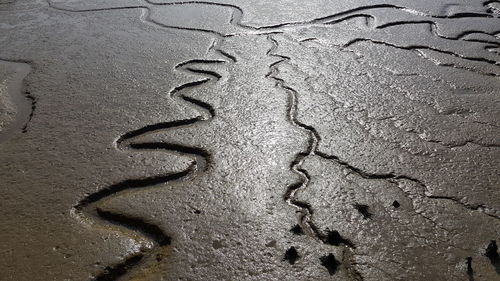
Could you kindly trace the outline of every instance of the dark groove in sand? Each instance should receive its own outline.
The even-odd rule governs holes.
[[[308,145],[307,150],[297,153],[294,161],[290,164],[290,169],[302,179],[288,187],[283,197],[286,202],[300,213],[300,217],[298,223],[305,233],[311,237],[322,242],[322,243],[331,245],[329,233],[323,233],[314,223],[312,218],[314,213],[310,203],[298,200],[296,196],[298,192],[307,188],[311,179],[309,172],[302,167],[303,161],[308,157],[317,155],[318,147],[320,139],[320,135],[315,128],[299,121],[297,116],[298,112],[298,92],[294,89],[286,85],[284,80],[278,77],[279,65],[287,62],[291,58],[274,53],[278,47],[278,42],[270,35],[266,36],[273,46],[267,52],[268,56],[279,58],[278,62],[272,63],[269,67],[269,72],[266,77],[275,81],[275,86],[286,91],[289,95],[288,120],[295,126],[308,133]],[[351,279],[358,281],[362,281],[363,277],[354,267],[351,263],[345,264],[347,272]],[[352,252],[356,246],[349,242],[343,244]]]
[[[354,166],[334,155],[329,155],[319,150],[320,135],[314,127],[303,123],[297,119],[298,92],[294,89],[286,85],[284,79],[277,77],[279,64],[287,63],[291,58],[274,53],[278,47],[278,42],[269,35],[268,38],[272,45],[267,54],[280,60],[269,65],[269,72],[266,77],[274,80],[277,87],[289,92],[289,121],[295,126],[305,131],[309,134],[309,145],[306,151],[299,152],[291,165],[291,170],[298,175],[302,180],[289,186],[284,196],[285,201],[290,205],[297,209],[301,216],[299,220],[299,224],[305,231],[308,235],[322,242],[327,244],[327,235],[322,232],[314,223],[312,218],[314,213],[310,203],[298,200],[296,197],[297,192],[306,189],[309,183],[311,178],[307,170],[302,168],[302,164],[305,158],[311,156],[317,156],[334,162],[353,173],[365,179],[382,180],[398,185],[400,180],[406,180],[412,182],[424,190],[425,196],[429,199],[442,199],[452,201],[467,209],[475,211],[488,208],[482,205],[472,205],[461,202],[461,200],[451,197],[429,195],[428,187],[424,183],[417,179],[408,176],[389,173],[385,174],[370,173]],[[346,265],[352,278],[356,280],[363,280],[361,274],[354,269],[351,265]],[[480,211],[489,216],[499,219],[500,217],[486,212]],[[360,41],[365,40],[373,42],[372,40],[364,39],[355,39]],[[375,41],[374,43],[387,44],[384,42],[379,42]],[[497,210],[489,209],[497,212]],[[356,248],[353,244],[352,248]]]
[[[92,224],[99,224],[105,228],[111,230],[108,225],[115,225],[123,232],[129,232],[138,234],[143,238],[153,242],[152,246],[142,248],[140,253],[136,253],[125,258],[121,262],[108,267],[95,278],[96,281],[107,280],[116,280],[128,274],[135,268],[147,266],[153,266],[161,260],[162,252],[170,245],[171,239],[159,226],[140,218],[104,210],[99,207],[100,203],[125,194],[132,190],[139,189],[143,190],[162,187],[168,184],[173,184],[190,180],[206,170],[210,160],[210,154],[201,148],[191,147],[173,143],[153,142],[133,142],[138,138],[154,132],[189,126],[199,122],[209,122],[215,115],[215,110],[211,105],[193,98],[180,94],[184,91],[220,79],[221,75],[216,72],[191,67],[191,65],[200,64],[222,63],[226,61],[197,59],[184,62],[178,64],[174,69],[191,74],[209,76],[204,79],[186,83],[176,87],[169,92],[170,97],[183,101],[200,112],[200,116],[195,118],[158,123],[127,132],[116,140],[117,149],[150,150],[173,152],[191,157],[195,160],[192,165],[183,171],[171,174],[166,174],[143,178],[125,180],[102,189],[83,198],[74,208],[74,212],[81,221]]]
[[[483,62],[491,65],[498,66],[500,65],[498,62],[484,58],[480,57],[469,57],[460,55],[455,53],[451,51],[441,50],[437,48],[428,46],[422,45],[402,46],[377,40],[365,38],[356,38],[345,44],[344,47],[348,47],[358,42],[368,41],[369,43],[384,45],[400,49],[407,50],[429,50],[434,51],[445,54],[460,58],[461,59],[473,61],[478,62]]]

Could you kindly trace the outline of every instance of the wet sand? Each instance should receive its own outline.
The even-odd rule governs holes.
[[[0,220],[3,227],[0,236],[0,280],[470,280],[500,280],[500,260],[497,244],[500,240],[500,10],[497,2],[363,1],[211,1],[112,0],[108,1],[21,0],[0,2]]]

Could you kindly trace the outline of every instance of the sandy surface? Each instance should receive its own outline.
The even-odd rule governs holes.
[[[0,280],[408,280],[500,280],[500,120],[500,1],[307,1],[285,0],[280,1],[50,0],[0,0],[0,243]]]

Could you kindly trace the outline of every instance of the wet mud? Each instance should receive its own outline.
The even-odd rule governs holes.
[[[437,2],[433,1],[335,1],[201,1],[126,0],[95,1],[61,0],[0,0],[0,221],[4,227],[0,239],[0,280],[470,280],[500,280],[498,243],[500,231],[500,1]]]

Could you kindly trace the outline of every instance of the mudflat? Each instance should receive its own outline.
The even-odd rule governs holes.
[[[366,1],[282,0],[278,1],[58,0],[0,0],[0,249],[0,280],[399,280],[500,280],[500,106],[500,1]]]

